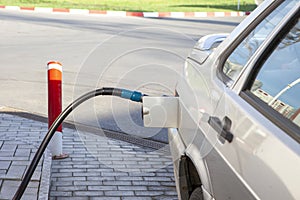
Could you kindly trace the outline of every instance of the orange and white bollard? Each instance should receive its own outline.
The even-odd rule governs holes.
[[[62,111],[62,64],[58,62],[54,61],[50,61],[47,65],[48,71],[48,128],[49,128]],[[63,154],[62,151],[62,125],[60,125],[57,129],[53,137],[50,142],[49,147],[52,154],[52,158],[55,159],[61,159],[66,158],[69,156],[67,154]]]

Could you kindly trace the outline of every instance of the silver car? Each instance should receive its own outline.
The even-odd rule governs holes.
[[[300,51],[300,0],[276,0],[265,1],[230,34],[217,34],[205,36],[198,41],[186,61],[183,75],[180,79],[175,91],[179,101],[178,128],[169,128],[169,139],[173,158],[177,189],[180,199],[217,199],[246,200],[250,199],[281,200],[300,199]]]

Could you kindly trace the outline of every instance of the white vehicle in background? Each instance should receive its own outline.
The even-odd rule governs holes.
[[[280,200],[300,199],[300,51],[300,0],[270,0],[264,2],[233,31],[230,35],[222,34],[209,35],[199,40],[186,61],[183,76],[179,81],[175,91],[178,97],[178,113],[177,128],[169,128],[169,138],[174,164],[176,183],[179,198],[184,200],[188,199],[247,200],[251,199]]]

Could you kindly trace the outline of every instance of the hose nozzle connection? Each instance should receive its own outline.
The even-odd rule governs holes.
[[[114,89],[113,94],[114,96],[118,96],[125,99],[131,100],[137,102],[142,102],[142,100],[143,94],[139,92],[135,91],[132,91],[124,89]]]
[[[135,91],[128,90],[124,89],[116,88],[106,88],[106,87],[102,89],[103,91],[103,95],[108,95],[117,96],[126,99],[131,100],[137,102],[142,102],[142,97],[145,96],[146,96],[139,92]]]

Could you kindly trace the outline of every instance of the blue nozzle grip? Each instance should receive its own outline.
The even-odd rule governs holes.
[[[123,98],[133,100],[131,101],[141,102],[143,94],[142,96],[142,93],[136,91],[132,91],[123,89],[121,93],[121,97]]]

